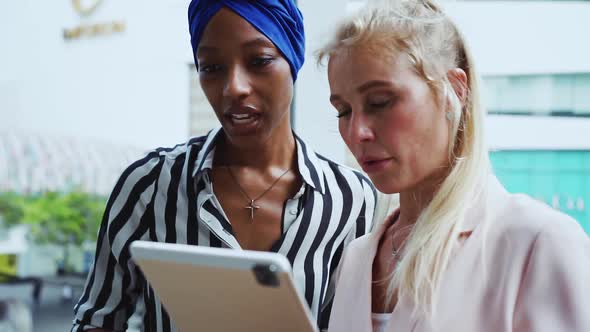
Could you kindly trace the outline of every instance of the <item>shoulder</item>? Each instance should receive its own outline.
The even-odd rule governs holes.
[[[175,145],[171,147],[159,147],[149,152],[150,153],[156,155],[160,158],[171,160],[176,160],[185,158],[189,153],[198,153],[204,146],[208,136],[200,136],[198,137],[194,137],[184,142]]]
[[[525,195],[519,194],[509,194],[505,204],[498,212],[492,222],[491,226],[497,237],[498,244],[515,254],[519,253],[525,257],[529,257],[540,251],[555,251],[555,255],[570,255],[576,252],[585,251],[590,255],[590,240],[577,221],[571,217]]]
[[[350,184],[359,185],[367,189],[370,193],[376,197],[377,193],[374,186],[368,177],[359,171],[350,167],[336,162],[320,154],[315,153],[319,161],[325,176],[330,176],[334,178],[338,181],[345,181]]]
[[[344,165],[326,157],[318,153],[314,152],[324,170],[329,169],[338,174],[356,177],[359,181],[365,182],[372,186],[372,184],[368,177],[361,172],[351,167]]]
[[[563,256],[574,257],[578,253],[585,252],[588,259],[590,257],[590,239],[576,220],[571,217],[529,197],[524,195],[513,195],[515,216],[511,229],[519,233],[529,232],[533,239],[532,255],[540,251],[554,252],[550,256],[560,259]]]
[[[497,215],[495,222],[499,223],[504,233],[517,237],[525,237],[534,240],[540,236],[560,237],[564,237],[580,235],[585,235],[581,227],[576,220],[569,216],[552,208],[545,204],[523,194],[510,194],[504,206]]]
[[[508,218],[510,222],[505,224],[503,235],[508,241],[503,241],[502,245],[511,244],[506,250],[510,247],[518,249],[506,253],[504,258],[498,258],[497,262],[502,260],[516,269],[512,275],[517,291],[515,311],[513,315],[515,327],[527,326],[527,329],[543,325],[547,326],[547,331],[562,331],[566,330],[587,331],[590,326],[588,293],[590,295],[590,240],[579,224],[572,218],[524,195],[512,195],[506,207],[512,211],[512,217]],[[497,263],[494,268],[499,268]]]
[[[295,138],[297,144],[300,172],[305,173],[311,173],[312,182],[321,187],[322,193],[326,184],[330,187],[327,189],[351,193],[352,197],[366,197],[371,196],[373,200],[376,198],[376,192],[370,180],[360,172],[336,162],[318,153],[299,136],[295,133]]]
[[[159,147],[145,152],[142,157],[129,164],[122,173],[116,185],[115,192],[119,186],[122,190],[126,187],[133,187],[140,183],[151,183],[155,182],[163,171],[171,173],[173,168],[177,174],[184,168],[186,162],[190,160],[194,161],[205,141],[206,136],[201,137],[196,137],[171,147]]]

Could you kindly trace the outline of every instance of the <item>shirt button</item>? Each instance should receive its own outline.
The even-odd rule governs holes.
[[[297,215],[297,210],[291,210],[290,213],[292,215]]]

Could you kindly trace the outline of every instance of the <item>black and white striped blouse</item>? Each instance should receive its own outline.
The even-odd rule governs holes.
[[[95,262],[89,273],[85,290],[75,308],[75,318],[72,331],[82,331],[96,327],[114,331],[126,330],[128,318],[137,306],[143,307],[143,331],[174,331],[174,325],[151,288],[130,258],[129,245],[134,240],[143,240],[219,247],[240,248],[231,226],[213,193],[209,179],[217,137],[223,133],[219,128],[208,134],[168,149],[161,148],[151,152],[144,158],[135,162],[124,171],[109,198],[99,233]],[[371,227],[376,201],[375,189],[367,178],[352,169],[339,165],[313,152],[300,138],[296,136],[298,169],[303,180],[302,190],[286,202],[283,223],[283,234],[271,250],[285,255],[292,264],[295,283],[309,305],[320,326],[325,328],[333,295],[333,277],[344,248],[351,240],[368,232]]]

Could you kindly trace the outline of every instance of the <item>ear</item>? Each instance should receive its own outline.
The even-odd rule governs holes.
[[[468,89],[467,82],[467,74],[460,68],[455,68],[447,71],[447,77],[455,93],[458,97],[462,104],[464,104],[467,98]]]

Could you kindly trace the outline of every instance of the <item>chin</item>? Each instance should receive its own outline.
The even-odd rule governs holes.
[[[261,127],[251,128],[247,128],[247,130],[242,130],[231,126],[227,126],[223,125],[225,134],[228,139],[233,145],[240,146],[250,146],[255,144],[259,144],[265,140],[268,136],[266,132]]]
[[[373,177],[369,176],[375,187],[381,192],[385,194],[395,194],[403,191],[403,186],[400,186],[400,183],[396,179],[391,176],[383,175],[374,176]]]
[[[249,149],[260,146],[265,141],[261,135],[228,135],[227,139],[231,145],[236,147],[245,149]]]
[[[381,193],[388,194],[397,194],[401,192],[402,190],[399,188],[395,186],[385,186],[375,185],[375,186]]]

